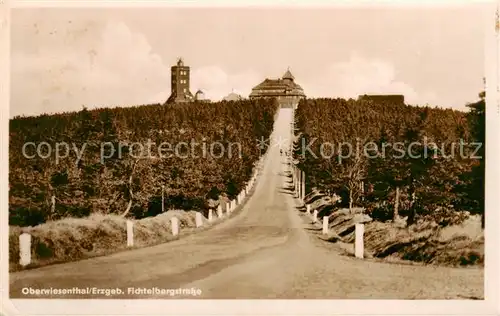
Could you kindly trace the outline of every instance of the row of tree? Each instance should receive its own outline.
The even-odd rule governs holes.
[[[315,188],[328,192],[334,192],[341,195],[345,207],[363,206],[376,218],[384,220],[397,220],[403,215],[407,217],[407,224],[411,225],[420,217],[427,217],[442,225],[459,222],[465,218],[462,211],[484,214],[485,102],[483,92],[479,101],[469,105],[469,113],[448,109],[412,106],[388,101],[373,102],[366,100],[322,99],[302,100],[296,112],[297,141],[294,154],[299,163],[299,167],[307,173],[306,185],[309,190]]]
[[[244,186],[251,176],[252,169],[262,153],[256,145],[256,139],[269,139],[277,107],[275,100],[241,101],[206,104],[193,103],[164,106],[158,104],[124,108],[109,108],[34,117],[17,117],[10,120],[9,177],[10,194],[9,199],[10,224],[24,226],[37,224],[70,216],[75,217],[86,216],[93,212],[121,214],[138,218],[155,215],[170,208],[208,210],[210,200],[216,200],[221,196],[234,197]]]

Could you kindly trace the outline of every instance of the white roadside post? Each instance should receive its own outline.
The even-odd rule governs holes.
[[[172,234],[173,236],[177,236],[179,232],[179,222],[177,218],[176,217],[172,217],[171,220]]]
[[[305,188],[305,182],[306,182],[305,180],[306,176],[304,171],[302,171],[302,195],[301,199],[304,200],[305,200],[306,193],[304,192],[306,191]]]
[[[364,255],[364,244],[363,240],[364,236],[364,224],[362,223],[356,223],[355,226],[355,257],[358,258],[363,259]]]
[[[31,262],[31,235],[28,233],[22,233],[19,237],[20,261],[19,259],[19,261],[20,265],[25,266],[30,264]]]
[[[162,185],[162,213],[164,213],[164,205],[165,207],[164,198],[164,190],[165,192],[164,188],[165,189],[164,185]]]
[[[127,247],[132,247],[134,243],[134,234],[133,227],[134,225],[132,221],[131,220],[127,220],[126,224],[127,226]]]
[[[301,174],[300,169],[297,168],[297,197],[300,198],[301,194],[300,189],[301,191],[301,184],[300,186],[301,180]]]
[[[222,208],[220,204],[217,209],[217,214],[218,218],[222,218],[223,214],[222,213]]]
[[[306,211],[309,216],[311,214],[310,210],[311,212],[311,205],[309,204],[307,205],[306,206]]]
[[[297,179],[298,177],[297,186],[297,197],[300,199],[302,196],[302,192],[300,192],[301,186],[300,184],[302,183],[302,173],[301,173],[299,168],[297,168]]]
[[[328,234],[328,228],[329,220],[328,216],[324,216],[323,219],[323,228],[322,233],[324,234]]]
[[[317,217],[318,211],[316,210],[314,210],[313,215],[313,222],[316,223],[317,221]]]
[[[295,196],[297,188],[296,181],[297,183],[296,174],[297,176],[296,169],[295,165],[293,165],[292,168],[292,175],[293,173],[292,179],[294,187],[294,196]],[[292,162],[293,164],[293,161]]]
[[[208,217],[208,221],[211,222],[213,221],[213,210],[211,209],[209,209]]]
[[[198,228],[202,226],[203,225],[202,218],[202,214],[200,212],[196,212],[195,219],[197,229]]]
[[[229,200],[225,205],[226,213],[230,213],[232,211],[231,208],[231,203]],[[220,207],[222,208],[221,204]]]

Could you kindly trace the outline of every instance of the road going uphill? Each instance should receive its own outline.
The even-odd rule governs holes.
[[[49,295],[36,297],[72,298],[181,298],[177,296],[128,294],[128,288],[188,289],[193,288],[201,290],[201,296],[182,296],[188,298],[320,298],[324,299],[359,298],[412,299],[483,298],[483,271],[479,269],[463,269],[382,263],[345,257],[330,249],[304,229],[309,226],[298,214],[295,201],[288,188],[286,157],[280,155],[280,145],[284,150],[288,145],[281,142],[290,137],[290,125],[293,114],[292,109],[281,109],[277,118],[272,139],[280,141],[271,143],[260,177],[252,195],[243,207],[240,214],[214,227],[162,245],[117,253],[112,255],[33,269],[10,274],[10,298],[35,297],[22,295],[22,289],[27,287],[38,288],[120,288],[124,294],[109,296],[101,294],[89,295]]]

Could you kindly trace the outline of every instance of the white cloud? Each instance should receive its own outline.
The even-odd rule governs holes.
[[[169,89],[170,68],[164,65],[160,57],[151,51],[151,47],[143,35],[132,32],[125,24],[117,22],[111,22],[103,29],[100,40],[93,45],[89,44],[86,50],[73,50],[69,47],[64,49],[47,47],[41,48],[38,54],[14,53],[12,57],[12,99],[11,116],[21,114],[31,115],[36,114],[80,110],[83,104],[89,108],[109,106],[123,106],[149,103]]]
[[[119,22],[109,22],[102,31],[101,35],[95,43],[87,45],[85,50],[53,46],[40,48],[38,55],[16,52],[12,55],[12,100],[11,115],[31,115],[69,111],[79,111],[84,105],[88,108],[124,106],[157,103],[162,103],[170,96],[170,66],[165,65],[160,57],[152,52],[151,46],[143,35],[132,31],[126,24]],[[202,89],[207,97],[213,100],[220,100],[232,91],[247,96],[255,85],[261,81],[259,75],[250,70],[232,74],[225,71],[220,67],[215,65],[191,69],[191,89],[194,94],[198,89]]]
[[[415,104],[420,104],[431,103],[435,97],[432,93],[428,92],[424,93],[417,93],[413,87],[406,83],[396,79],[396,71],[393,64],[387,61],[376,59],[369,59],[353,53],[348,61],[336,63],[324,68],[326,69],[315,78],[303,83],[304,90],[308,96],[323,97],[332,97],[355,98],[363,94],[404,94],[406,103]]]
[[[170,94],[170,66],[164,63],[159,55],[155,54],[145,36],[130,29],[126,24],[119,22],[110,22],[101,30],[101,35],[79,45],[77,49],[70,45],[66,47],[52,45],[45,47],[40,47],[37,53],[12,52],[12,86],[11,115],[34,115],[38,114],[80,110],[84,105],[88,108],[126,106],[164,102]],[[309,97],[351,97],[356,98],[361,94],[404,94],[408,103],[415,104],[432,103],[438,98],[430,92],[416,92],[414,88],[403,81],[397,80],[394,65],[384,60],[369,59],[353,54],[349,60],[333,64],[311,78],[296,78]],[[216,101],[221,99],[232,91],[248,97],[252,88],[265,78],[251,68],[233,74],[217,64],[191,68],[191,91],[203,90],[207,98]]]

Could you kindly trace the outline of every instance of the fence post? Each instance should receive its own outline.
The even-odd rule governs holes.
[[[133,223],[131,220],[127,220],[126,224],[127,226],[127,247],[132,247],[134,244],[134,236],[133,227]]]
[[[171,220],[172,234],[173,236],[177,236],[179,232],[179,222],[177,218],[176,217],[172,217]]]
[[[203,225],[202,218],[202,214],[200,212],[196,212],[195,218],[196,226],[197,228],[202,226]]]
[[[328,234],[328,230],[329,218],[328,216],[324,216],[323,219],[323,234]]]
[[[19,261],[20,265],[25,266],[30,264],[31,262],[31,235],[28,233],[22,233],[19,237],[20,261],[19,259]]]
[[[55,199],[55,195],[52,195],[51,198],[51,210],[52,216],[55,212],[55,205],[56,201]]]
[[[164,199],[164,185],[162,185],[162,213],[164,213],[164,204],[165,206]]]
[[[364,239],[363,241],[364,235],[364,224],[362,223],[359,223],[355,224],[355,257],[363,259],[364,255]]]
[[[306,172],[304,171],[302,171],[302,200],[305,200],[306,198]]]
[[[300,169],[298,169],[298,179],[299,177],[298,186],[298,198],[301,199],[302,197],[301,185],[302,181],[302,173]]]
[[[299,168],[297,168],[297,175],[298,173],[297,178],[298,178],[297,185],[297,196],[300,200],[301,196],[301,172]]]
[[[297,197],[297,190],[298,192],[297,187],[298,189],[297,183],[299,182],[297,170],[297,168],[294,164],[293,169],[293,171],[295,175],[293,178],[294,178],[293,183],[295,185],[295,189],[294,196]]]
[[[318,211],[315,209],[313,213],[313,222],[316,223],[317,221],[317,217]]]
[[[306,210],[307,214],[309,214],[310,216],[311,212],[310,214],[311,206],[309,203],[307,206],[306,204]]]
[[[223,214],[222,213],[222,208],[220,204],[217,209],[217,214],[218,218],[222,218]]]
[[[208,216],[208,221],[211,222],[213,221],[213,210],[211,209],[209,209]]]

